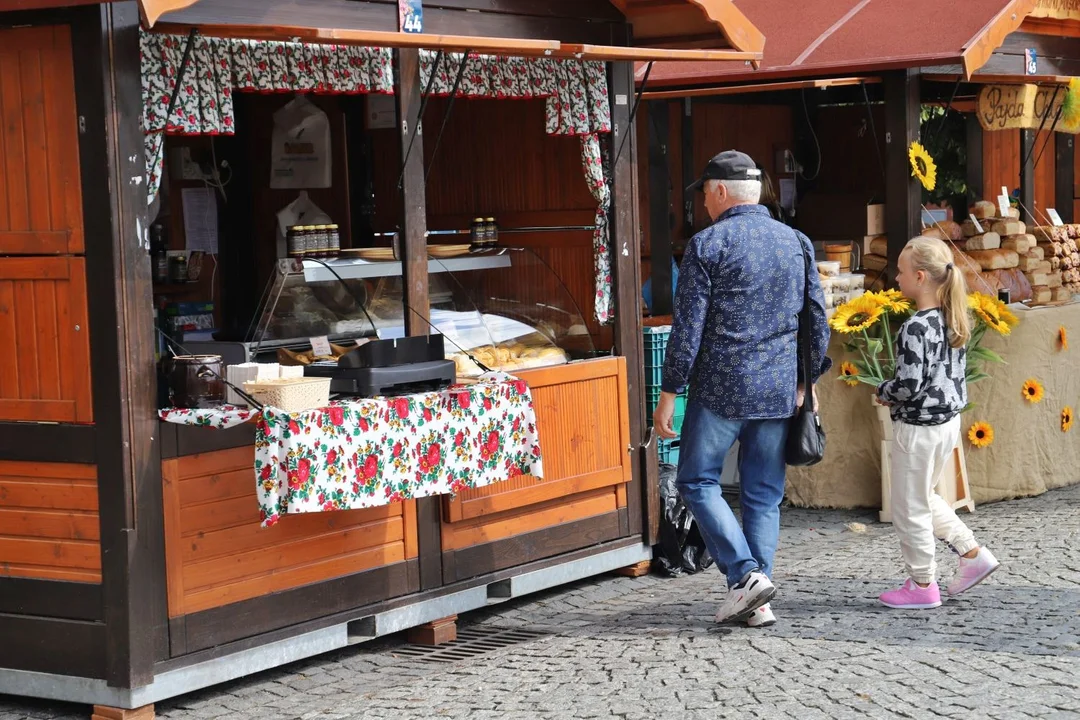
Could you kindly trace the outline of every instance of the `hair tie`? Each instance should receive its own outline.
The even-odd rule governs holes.
[[[951,262],[946,264],[946,272],[954,270],[955,265]]]

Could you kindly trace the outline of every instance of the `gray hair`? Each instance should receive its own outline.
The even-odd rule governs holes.
[[[739,203],[758,203],[760,200],[762,188],[761,182],[757,180],[720,180],[710,179],[706,181],[705,189],[707,193],[715,190],[717,185],[721,184],[725,186],[731,199]]]

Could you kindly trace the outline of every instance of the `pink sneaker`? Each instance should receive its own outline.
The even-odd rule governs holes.
[[[946,590],[950,596],[958,595],[970,589],[984,580],[1000,567],[1000,563],[987,548],[981,547],[975,558],[968,559],[961,556],[959,562],[959,568],[953,579]]]
[[[922,588],[909,578],[900,588],[883,593],[879,598],[885,606],[898,609],[926,609],[938,607],[942,604],[939,588],[936,582],[931,582],[926,588]]]

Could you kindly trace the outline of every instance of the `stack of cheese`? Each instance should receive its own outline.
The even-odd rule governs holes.
[[[1043,258],[1036,270],[1041,273],[1039,280],[1046,280],[1036,301],[1041,302],[1060,302],[1070,300],[1074,292],[1080,292],[1080,253],[1077,239],[1080,235],[1080,225],[1066,225],[1062,226],[1041,226],[1033,229]]]
[[[871,239],[861,259],[862,270],[865,276],[865,289],[875,291],[884,289],[887,283],[886,271],[888,263],[887,258],[888,252],[886,236],[879,236]]]

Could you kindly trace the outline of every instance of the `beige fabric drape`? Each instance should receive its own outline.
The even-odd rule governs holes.
[[[986,369],[992,377],[970,387],[970,399],[976,406],[962,416],[963,435],[976,420],[992,423],[995,439],[989,448],[975,449],[964,439],[969,481],[976,504],[1040,494],[1049,489],[1080,483],[1080,422],[1068,434],[1061,431],[1061,411],[1065,406],[1080,409],[1080,302],[1066,306],[1019,310],[1020,324],[1007,339],[990,332],[984,345],[1004,355],[1008,365],[991,365]],[[789,468],[787,496],[794,505],[819,507],[880,507],[880,427],[870,400],[872,389],[864,384],[852,388],[836,379],[835,372],[818,385],[822,417],[828,439],[826,457],[817,467]],[[1046,398],[1034,406],[1022,399],[1021,389],[1027,378],[1037,378],[1046,389]],[[840,339],[834,336],[830,352],[837,368],[845,357]],[[1058,343],[1058,327],[1065,326],[1073,347],[1062,352]]]

